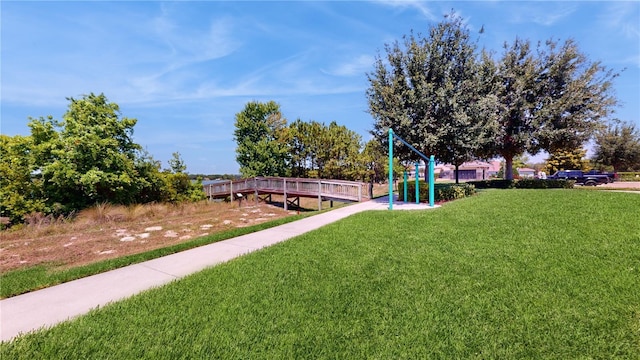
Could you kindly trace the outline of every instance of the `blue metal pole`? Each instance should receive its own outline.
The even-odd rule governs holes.
[[[435,161],[434,159],[434,155],[431,155],[429,161],[429,172],[428,170],[429,176],[429,205],[430,207],[434,207],[434,181],[435,183],[434,174],[434,165]]]
[[[390,127],[389,130],[389,210],[393,210],[393,131]]]
[[[408,195],[407,190],[408,192],[408,174],[406,170],[404,172],[404,181],[403,185],[404,191],[404,196],[403,198],[405,203],[408,202],[407,195]]]
[[[415,164],[415,200],[416,204],[419,204],[419,161],[416,161]]]

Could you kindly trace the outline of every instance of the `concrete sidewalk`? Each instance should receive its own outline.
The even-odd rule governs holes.
[[[30,332],[44,327],[49,327],[69,319],[86,313],[90,310],[131,296],[154,287],[158,287],[185,276],[259,249],[278,243],[360,212],[370,210],[388,210],[388,198],[384,197],[366,202],[350,205],[283,225],[204,246],[77,280],[6,299],[0,301],[0,341],[8,341],[21,334]],[[432,209],[426,204],[409,204],[394,202],[393,210],[417,210]]]

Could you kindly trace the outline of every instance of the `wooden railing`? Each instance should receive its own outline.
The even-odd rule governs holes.
[[[239,194],[280,194],[286,197],[317,197],[320,199],[355,201],[359,202],[369,198],[367,188],[367,184],[359,182],[334,180],[271,177],[258,177],[203,185],[203,189],[209,199],[228,197],[235,198]]]

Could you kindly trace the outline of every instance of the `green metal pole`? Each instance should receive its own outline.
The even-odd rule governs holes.
[[[434,167],[435,163],[434,159],[434,155],[431,155],[429,161],[429,205],[430,207],[434,207],[434,181],[435,183],[434,174]]]
[[[419,161],[416,161],[415,164],[415,200],[416,204],[419,204]]]
[[[408,174],[406,170],[404,172],[404,182],[403,184],[404,196],[403,198],[405,203],[408,202],[407,195],[408,197]]]
[[[393,131],[390,127],[389,130],[389,210],[393,210]]]

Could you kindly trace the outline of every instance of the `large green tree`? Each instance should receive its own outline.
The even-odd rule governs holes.
[[[310,167],[310,150],[308,145],[311,139],[310,130],[310,124],[299,119],[289,124],[289,135],[288,139],[289,143],[291,176],[304,178],[308,176],[308,172]]]
[[[488,117],[480,83],[480,65],[476,59],[476,46],[472,41],[468,30],[460,16],[451,13],[440,23],[431,27],[427,36],[413,35],[405,36],[402,47],[397,41],[391,45],[385,45],[386,58],[377,57],[373,72],[367,74],[370,85],[367,91],[369,111],[375,119],[372,134],[383,144],[387,143],[387,134],[389,127],[399,136],[426,155],[434,155],[438,161],[452,163],[457,166],[473,157],[483,144],[491,138],[491,131],[487,131],[487,121],[493,118]],[[393,152],[404,160],[420,160],[419,156],[403,145]]]
[[[360,161],[361,141],[361,136],[355,132],[333,121],[328,126],[317,121],[304,122],[299,119],[290,124],[288,128],[288,148],[290,152],[289,161],[292,176],[301,177],[312,177],[351,180],[356,180],[364,177],[365,170]]]
[[[486,157],[500,155],[505,159],[506,167],[505,177],[509,179],[513,177],[513,158],[526,152],[537,154],[541,149],[551,153],[579,148],[595,133],[617,102],[611,91],[612,80],[618,75],[603,67],[599,62],[590,62],[586,56],[580,52],[575,41],[567,40],[561,46],[558,42],[550,40],[538,46],[535,52],[528,40],[517,39],[510,45],[505,43],[502,58],[496,62],[488,54],[483,55],[484,67],[495,71],[481,71],[486,93],[495,96],[494,116],[498,126],[493,139],[481,154]]]
[[[110,202],[124,204],[135,202],[138,189],[135,161],[137,152],[142,148],[132,140],[133,128],[137,120],[120,116],[119,105],[108,101],[104,94],[96,95],[92,93],[80,99],[69,98],[70,105],[61,122],[48,118],[31,119],[29,123],[32,134],[36,168],[43,180],[43,189],[50,203],[58,204],[64,210],[80,209],[98,202]]]
[[[546,41],[538,56],[541,60],[541,67],[538,73],[537,80],[540,86],[535,114],[539,126],[537,130],[535,146],[529,150],[533,153],[540,149],[552,153],[558,150],[570,150],[581,149],[586,142],[593,137],[596,132],[604,126],[606,120],[617,104],[617,100],[612,91],[612,81],[619,75],[598,62],[591,62],[586,55],[580,51],[576,42],[572,38],[561,43],[553,40]]]
[[[602,166],[609,166],[613,167],[615,171],[627,171],[640,170],[640,131],[633,123],[615,122],[603,129],[595,136],[595,151],[593,159],[596,164]]]
[[[538,68],[536,58],[533,56],[529,42],[518,39],[510,46],[505,43],[503,57],[496,63],[487,52],[483,52],[483,69],[481,73],[483,77],[484,93],[494,101],[493,114],[498,126],[495,132],[493,141],[486,145],[482,154],[486,157],[499,155],[505,159],[504,179],[513,179],[513,159],[532,147],[533,135],[536,129],[533,114],[535,108],[536,90],[536,76]]]
[[[370,139],[365,145],[361,153],[361,158],[362,166],[364,169],[364,176],[363,180],[369,182],[375,182],[379,183],[388,179],[388,154],[386,154],[379,141],[375,139]]]
[[[326,127],[322,137],[322,142],[324,145],[318,155],[319,173],[319,177],[331,179],[358,180],[362,178],[364,171],[359,161],[360,150],[362,146],[361,141],[361,136],[344,126],[339,125],[334,121]]]
[[[240,167],[240,171],[243,177],[264,176],[287,176],[289,172],[287,166],[289,153],[287,143],[286,119],[282,117],[279,105],[273,101],[265,103],[253,101],[246,104],[244,109],[235,115],[235,124],[234,139],[237,143],[236,154],[236,159]]]

